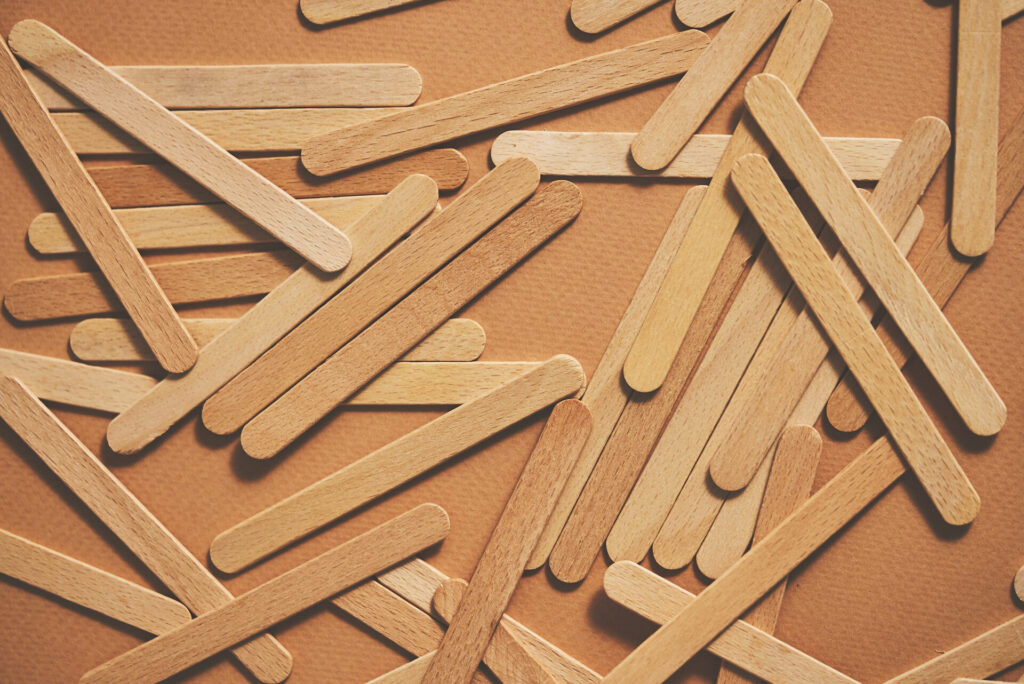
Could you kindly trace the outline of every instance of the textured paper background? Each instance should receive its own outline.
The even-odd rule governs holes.
[[[1010,582],[1024,559],[1024,512],[1019,498],[1024,474],[1024,362],[1020,353],[1024,209],[1017,207],[998,235],[994,249],[962,286],[945,311],[1010,407],[1008,424],[996,440],[972,440],[918,363],[909,373],[983,498],[981,515],[965,535],[943,526],[916,484],[906,476],[835,541],[796,572],[787,594],[777,634],[847,674],[870,682],[888,678],[1018,614]],[[0,31],[29,16],[46,21],[108,64],[198,64],[404,61],[424,76],[423,102],[678,30],[666,2],[597,40],[576,33],[567,22],[568,0],[442,0],[319,31],[302,21],[293,0],[161,3],[135,0],[27,2],[0,2]],[[582,182],[586,205],[577,222],[463,312],[482,323],[489,335],[485,360],[541,360],[557,353],[573,353],[591,373],[686,187],[678,183]],[[204,559],[217,532],[438,415],[430,411],[348,411],[336,414],[286,457],[265,465],[252,463],[239,453],[236,441],[212,437],[190,416],[153,450],[136,459],[101,452],[114,471],[193,553]],[[835,23],[801,100],[826,135],[900,136],[917,116],[935,115],[950,121],[953,11],[947,3],[918,0],[831,0]],[[420,502],[436,501],[452,514],[452,534],[430,560],[451,575],[467,577],[538,434],[544,416],[537,416],[431,474],[227,584],[239,593]],[[83,672],[139,643],[143,635],[4,579],[0,581],[0,682],[74,682]],[[133,580],[160,586],[5,426],[0,426],[0,526]],[[509,612],[601,673],[607,671],[650,631],[650,625],[610,602],[601,592],[602,558],[583,585],[568,591],[540,572],[524,579]],[[295,657],[294,682],[360,682],[404,663],[407,657],[330,606],[308,610],[273,630]],[[1,125],[0,293],[18,278],[87,268],[86,260],[38,258],[25,247],[25,229],[36,212],[54,208],[54,201],[6,125]],[[528,123],[534,129],[636,131],[669,91],[661,85]],[[1024,19],[1004,25],[1001,119],[1004,129],[1024,104]],[[65,357],[71,324],[17,325],[5,314],[0,323],[0,346]],[[922,247],[945,225],[948,175],[945,165],[924,199],[926,222]],[[815,486],[829,479],[871,440],[864,435],[849,441],[827,444]],[[57,412],[89,447],[100,450],[108,417],[75,410]],[[188,671],[186,680],[236,683],[245,677],[222,655]],[[471,161],[471,181],[484,173],[493,132],[457,142]],[[704,127],[707,132],[730,132],[740,95],[736,88]],[[680,681],[706,681],[716,660],[703,655],[679,674]],[[238,315],[244,305],[201,309],[199,315]],[[674,578],[694,591],[703,586],[689,569]]]

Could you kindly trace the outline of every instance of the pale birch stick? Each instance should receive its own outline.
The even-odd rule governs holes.
[[[1001,624],[986,632],[890,680],[888,684],[929,684],[940,681],[947,681],[960,677],[986,678],[1024,661],[1024,616],[1019,616]]]
[[[407,405],[430,406],[455,406],[464,404],[484,395],[513,380],[542,366],[540,362],[440,362],[397,362],[386,369],[362,389],[354,394],[345,402],[344,406],[396,406]]]
[[[1015,593],[1020,600],[1024,601],[1024,565],[1016,574],[1013,583]]]
[[[1001,7],[1002,18],[1004,21],[1009,19],[1024,10],[1024,0],[1002,0]]]
[[[299,7],[304,17],[309,21],[315,24],[326,24],[363,16],[386,10],[422,2],[422,0],[300,0]]]
[[[421,656],[435,649],[443,634],[443,627],[429,615],[376,580],[372,580],[352,588],[334,598],[332,604],[413,655]]]
[[[686,26],[701,28],[709,25],[733,12],[744,0],[675,0],[675,13],[678,19]]]
[[[574,26],[585,33],[600,33],[624,22],[635,15],[654,5],[658,4],[664,0],[573,0],[570,9],[570,17]]]

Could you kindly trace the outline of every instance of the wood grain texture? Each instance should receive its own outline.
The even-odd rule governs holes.
[[[1002,0],[1001,5],[1001,10],[1002,18],[1004,21],[1013,17],[1024,10],[1024,0]]]
[[[196,615],[207,613],[232,602],[232,594],[173,535],[24,385],[14,378],[2,377],[0,381],[0,417],[72,491],[154,574],[170,591]],[[260,682],[272,684],[284,681],[291,672],[291,655],[270,634],[264,634],[232,649],[235,656]]]
[[[711,111],[795,5],[797,0],[763,0],[740,4],[677,85],[641,129],[631,145],[631,153],[634,160],[642,169],[655,170],[666,167],[690,139]]]
[[[267,582],[177,629],[159,636],[86,673],[80,682],[158,682],[311,606],[322,601],[386,568],[443,540],[449,532],[449,519],[444,510],[433,504],[424,504],[374,528]]]
[[[541,366],[541,362],[398,362],[393,364],[345,402],[345,406],[457,406],[473,400]]]
[[[677,18],[686,26],[701,28],[709,25],[731,13],[741,4],[742,0],[675,0],[675,6],[674,10]]]
[[[284,191],[218,146],[197,130],[49,27],[35,20],[24,20],[15,25],[8,38],[12,50],[161,156],[192,177],[322,270],[332,272],[342,269],[351,258],[351,245],[345,235],[307,208],[299,204]]]
[[[1023,568],[1016,573],[1013,584],[1015,593],[1020,600],[1024,600],[1024,566],[1021,567]]]
[[[585,380],[578,362],[570,357],[556,356],[539,367],[457,408],[311,485],[218,535],[211,544],[210,557],[215,566],[226,572],[235,572],[260,560],[275,551],[453,457],[468,448],[529,415],[579,390]]]
[[[954,173],[952,192],[952,215],[950,223],[950,239],[953,247],[964,256],[975,257],[986,253],[993,245],[996,220],[997,153],[999,141],[999,104],[1002,18],[1001,3],[990,0],[959,0],[957,36],[957,58]]]
[[[420,2],[422,0],[300,0],[299,7],[304,17],[309,21],[315,24],[326,24],[363,16]]]
[[[0,529],[0,573],[116,620],[153,634],[160,634],[171,630],[191,620],[191,614],[184,605],[166,596],[23,538]]]
[[[630,18],[661,2],[663,0],[573,0],[570,9],[570,18],[574,26],[581,31],[592,34],[600,33],[626,21]]]
[[[652,392],[660,387],[671,363],[689,327],[744,210],[730,183],[729,173],[736,160],[747,153],[768,153],[770,147],[748,114],[744,114],[721,159],[694,220],[694,228],[684,240],[627,358],[623,371],[626,382],[638,392]],[[831,26],[832,15],[827,5],[819,0],[805,0],[795,9],[766,65],[766,73],[778,74],[799,93]],[[765,8],[785,4],[772,0],[759,5]]]
[[[987,678],[1011,667],[1024,660],[1024,616],[1011,619],[907,672],[889,680],[889,684],[929,684],[933,682],[952,680],[961,677]]]
[[[234,432],[384,313],[419,284],[532,194],[539,184],[539,175],[530,161],[517,159],[505,163],[491,171],[437,215],[431,218],[374,264],[349,287],[334,296],[206,402],[203,411],[203,422],[208,429],[219,434]]]
[[[435,649],[443,634],[443,628],[430,616],[374,579],[350,589],[332,599],[333,604],[401,648],[418,657]]]
[[[183,372],[194,364],[198,350],[168,299],[92,180],[23,76],[21,68],[7,46],[3,43],[0,47],[0,87],[5,95],[0,100],[0,111],[68,217],[70,223],[103,274],[105,281],[138,327],[143,337],[162,366],[170,372]]]
[[[322,175],[353,168],[501,125],[505,125],[641,86],[686,71],[708,43],[706,36],[698,31],[685,31],[625,48],[572,62],[449,97],[361,124],[355,125],[309,141],[302,151],[303,165],[314,174]]]

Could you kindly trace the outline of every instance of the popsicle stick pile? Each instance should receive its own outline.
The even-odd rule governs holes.
[[[1024,8],[1017,0],[958,0],[955,132],[934,116],[909,122],[902,138],[823,137],[798,98],[834,21],[824,0],[675,0],[678,21],[699,28],[723,20],[712,37],[693,28],[419,105],[419,73],[408,65],[108,66],[39,20],[23,19],[0,45],[0,112],[60,207],[27,225],[27,245],[39,255],[80,255],[97,270],[17,280],[3,294],[4,307],[16,322],[79,318],[67,342],[74,360],[0,348],[0,419],[167,588],[163,595],[0,528],[0,573],[155,637],[82,675],[82,682],[159,682],[225,650],[258,682],[284,682],[293,657],[268,630],[311,606],[328,602],[415,657],[375,682],[661,682],[705,649],[723,660],[718,682],[853,682],[851,677],[774,636],[788,576],[909,470],[946,526],[964,528],[977,517],[982,500],[901,369],[918,356],[959,422],[978,436],[995,436],[1007,421],[1007,407],[942,311],[978,256],[999,247],[994,234],[1024,186],[1024,111],[1000,137],[998,111],[1001,23]],[[486,332],[459,312],[574,222],[588,201],[576,178],[707,181],[686,191],[590,379],[572,356],[481,362]],[[47,408],[49,402],[112,414],[105,438],[114,453],[147,455],[183,420],[237,439],[247,457],[266,460],[303,447],[302,436],[346,407],[444,406],[444,414],[216,534],[206,558],[198,558]],[[212,573],[241,573],[542,411],[547,421],[468,581],[447,577],[417,555],[443,542],[453,523],[441,507],[428,501],[236,597]],[[608,599],[660,626],[609,673],[600,674],[547,640],[571,645],[571,635],[539,634],[504,613],[523,573],[545,567],[562,584],[583,582],[597,564]],[[514,130],[514,124],[667,79],[679,79],[656,113],[636,132]],[[1024,660],[1024,617],[1016,617],[892,680],[927,683],[989,677]],[[821,488],[811,491],[824,443],[815,425],[822,415],[838,431],[855,432],[876,412],[886,433]],[[952,147],[955,152],[949,225],[913,264],[906,260],[926,221],[917,204]],[[569,19],[579,32],[601,34],[661,0],[572,0]],[[299,10],[314,25],[348,21],[408,4],[408,0],[301,0]],[[771,49],[763,72],[743,82],[743,112],[730,135],[696,133],[765,45]],[[468,162],[451,144],[482,131],[495,131],[490,169],[467,188]],[[259,298],[238,318],[184,318],[180,305]],[[710,585],[695,596],[639,564],[649,557],[667,571],[694,564]],[[81,155],[149,155],[140,162],[86,167]],[[196,258],[187,251],[230,247],[237,255]],[[155,250],[180,250],[186,258],[149,264]],[[149,374],[94,363],[140,364]],[[1024,569],[1007,583],[1024,595]]]

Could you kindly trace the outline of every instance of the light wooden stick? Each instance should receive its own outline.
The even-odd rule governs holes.
[[[260,560],[275,551],[434,467],[510,425],[556,401],[579,390],[585,380],[579,364],[571,357],[557,356],[539,367],[457,408],[298,492],[218,535],[211,544],[210,557],[215,566],[226,572],[235,572]]]
[[[490,392],[524,374],[539,368],[542,364],[538,362],[440,362],[400,362],[393,364],[345,402],[346,406],[373,405],[384,405],[455,406],[467,403]]]
[[[356,167],[488,129],[547,113],[641,86],[686,71],[708,43],[706,36],[698,31],[685,31],[622,49],[598,55],[449,97],[361,124],[355,125],[309,141],[302,151],[303,164],[313,173],[322,175]]]
[[[539,184],[539,174],[529,160],[516,159],[496,168],[373,265],[349,287],[335,296],[208,400],[203,410],[203,422],[213,433],[226,434],[235,431],[356,335],[420,283],[532,194]]]
[[[710,652],[761,678],[771,681],[851,683],[855,681],[746,621],[737,620],[707,646]],[[658,624],[668,623],[680,612],[696,604],[698,597],[636,564],[629,562],[615,562],[604,574],[604,589],[608,596],[614,601]],[[654,676],[641,677],[633,681],[656,681]]]
[[[406,5],[413,4],[421,0],[300,0],[299,7],[304,17],[309,21],[315,24],[326,24],[362,16]]]
[[[632,158],[640,167],[650,170],[661,169],[668,165],[690,139],[707,116],[795,5],[797,0],[764,0],[760,2],[745,2],[740,5],[677,85],[645,124],[631,145]]]
[[[415,175],[405,180],[380,203],[355,223],[349,231],[357,248],[353,262],[340,274],[325,277],[308,264],[297,270],[228,329],[202,348],[196,365],[188,375],[165,379],[134,406],[113,420],[108,428],[107,439],[112,449],[119,452],[135,452],[150,443],[244,368],[346,284],[432,210],[437,200],[436,185],[427,177]]]
[[[423,655],[435,649],[443,634],[443,628],[430,616],[377,581],[370,581],[347,590],[333,599],[334,605],[415,656]]]
[[[267,628],[416,553],[443,540],[449,532],[449,519],[444,510],[433,504],[423,504],[275,578],[182,627],[143,644],[85,674],[80,681],[84,683],[135,681],[140,682],[158,682]]]
[[[153,150],[199,182],[322,270],[330,272],[342,269],[351,257],[351,246],[346,236],[265,178],[256,173],[161,105],[47,26],[35,20],[24,20],[15,25],[8,38],[11,49]]]
[[[956,112],[956,145],[954,161],[953,197],[950,237],[953,248],[967,257],[981,256],[993,245],[996,220],[997,152],[999,141],[999,105],[1002,17],[1001,3],[991,0],[960,0],[958,14]]]
[[[699,28],[707,26],[735,11],[743,0],[675,0],[675,13],[677,17],[684,25]]]
[[[1024,565],[1016,574],[1013,583],[1015,593],[1020,600],[1024,600]]]
[[[191,615],[186,607],[177,601],[139,585],[8,532],[0,529],[0,573],[116,620],[154,634],[167,632],[191,620]]]
[[[658,4],[663,0],[573,0],[570,9],[570,15],[573,25],[581,31],[592,34],[602,32],[624,22],[635,15],[654,5]]]
[[[1024,0],[1002,0],[1001,7],[1002,18],[1004,21],[1009,19],[1024,10]]]
[[[469,584],[424,678],[424,683],[467,682],[483,657],[546,521],[552,510],[572,467],[591,431],[591,414],[586,405],[578,400],[566,400],[556,405],[480,557]]]
[[[952,649],[913,669],[890,680],[888,684],[928,684],[939,681],[947,681],[960,677],[986,678],[1024,661],[1024,615],[1012,619]]]
[[[329,64],[298,64],[179,66],[115,66],[110,69],[168,109],[343,107],[379,107],[408,105],[414,103],[421,91],[422,79],[413,67],[402,64]],[[32,87],[50,110],[85,109],[87,105],[30,69],[27,73]]]
[[[4,43],[0,48],[0,110],[64,211],[112,290],[133,320],[161,365],[170,372],[184,372],[194,364],[198,350],[171,304],[99,191],[24,78],[20,66]]]
[[[735,161],[748,152],[768,153],[769,146],[749,115],[744,114],[715,172],[708,190],[694,220],[694,229],[684,241],[627,358],[623,371],[624,378],[633,389],[649,393],[659,388],[696,312],[744,210],[729,181],[729,174]],[[799,93],[831,25],[832,15],[827,5],[819,0],[806,0],[797,6],[766,66],[766,72],[779,75]],[[778,0],[762,3],[749,3],[749,7],[769,8],[787,4]],[[727,25],[744,17],[736,16]]]
[[[0,417],[113,533],[196,615],[210,612],[233,601],[231,594],[103,464],[18,380],[3,376],[0,380]],[[260,681],[269,684],[285,681],[291,670],[291,656],[270,634],[264,634],[233,649],[234,656]]]

